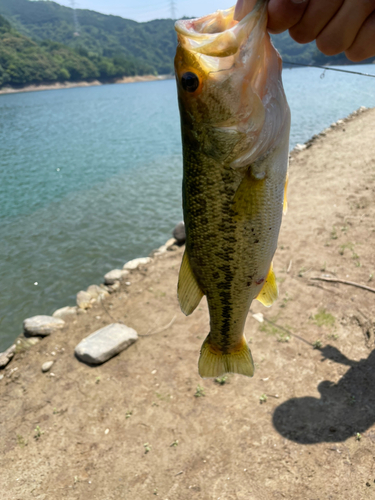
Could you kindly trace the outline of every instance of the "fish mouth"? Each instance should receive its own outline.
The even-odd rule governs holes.
[[[175,27],[178,37],[178,42],[184,49],[192,51],[203,56],[203,60],[211,66],[216,61],[210,61],[206,58],[227,58],[236,54],[247,41],[252,34],[255,35],[265,31],[265,26],[267,22],[267,2],[264,0],[258,0],[252,10],[240,21],[234,20],[235,10],[235,6],[225,10],[219,10],[212,14],[196,19],[182,20],[175,22]],[[216,62],[217,66],[221,65],[219,61]]]
[[[175,25],[178,38],[178,44],[175,62],[176,77],[180,98],[194,116],[195,123],[204,123],[219,132],[238,136],[239,140],[231,155],[230,166],[241,170],[276,147],[286,136],[290,122],[290,112],[283,89],[281,75],[282,65],[280,56],[272,44],[267,28],[267,0],[247,0],[246,8],[253,6],[252,10],[242,13],[240,22],[236,20],[235,7],[196,19],[177,21]],[[194,73],[200,85],[192,92],[185,92],[182,86],[182,76]],[[212,115],[197,108],[195,103],[198,98],[209,103],[213,110]],[[216,102],[223,103],[227,111],[227,115],[218,117],[215,113]]]

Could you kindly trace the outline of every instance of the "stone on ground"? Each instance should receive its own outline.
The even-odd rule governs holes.
[[[128,347],[138,339],[137,333],[134,329],[130,328],[125,325],[117,323],[114,323],[98,330],[89,336],[85,338],[76,346],[75,351],[76,356],[82,361],[92,364],[99,364],[103,363],[115,355],[119,353]]]
[[[91,285],[87,288],[86,292],[90,295],[93,300],[99,301],[99,302],[105,298],[109,295],[108,291],[102,287],[97,285]]]
[[[91,307],[92,305],[93,299],[91,295],[85,291],[81,291],[77,293],[76,300],[77,306],[81,309],[87,309]]]
[[[115,282],[120,281],[128,274],[128,271],[121,269],[114,269],[105,274],[104,279],[105,284],[108,285],[113,285]]]
[[[50,370],[54,363],[54,361],[48,361],[44,363],[43,362],[42,369],[41,367],[42,371],[42,372],[46,372]]]
[[[126,270],[132,270],[136,269],[139,265],[144,265],[148,264],[153,260],[149,257],[145,257],[143,258],[139,258],[129,261],[124,265],[123,269]]]
[[[63,319],[64,317],[71,316],[77,314],[77,308],[75,305],[74,307],[66,306],[55,311],[52,315],[53,317]]]
[[[180,223],[176,225],[173,231],[173,237],[178,241],[176,242],[180,245],[184,244],[186,239],[185,225],[183,221],[180,222]]]
[[[14,344],[5,351],[6,352],[0,353],[0,368],[2,368],[6,366],[13,357],[16,349],[16,345]]]
[[[64,325],[65,321],[59,318],[52,317],[52,316],[39,315],[29,318],[25,319],[23,323],[24,332],[30,335],[36,335],[45,336],[49,335],[57,330],[61,329]]]

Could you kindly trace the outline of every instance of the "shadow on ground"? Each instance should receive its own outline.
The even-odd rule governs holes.
[[[375,423],[375,350],[371,352],[368,358],[357,362],[349,359],[333,346],[328,345],[320,350],[325,358],[351,367],[336,385],[330,381],[323,381],[317,386],[321,395],[320,399],[310,397],[294,398],[287,401],[276,408],[273,417],[273,423],[277,431],[286,438],[302,444],[311,444],[323,442],[338,442],[343,441],[357,433],[362,433]]]

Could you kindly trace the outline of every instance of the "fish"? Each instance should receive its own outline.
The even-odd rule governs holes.
[[[196,309],[202,298],[206,296],[210,318],[210,331],[202,345],[198,365],[199,375],[204,378],[218,377],[226,373],[236,373],[252,377],[255,371],[252,355],[244,334],[245,321],[252,301],[256,299],[268,307],[277,299],[278,291],[272,262],[276,249],[283,213],[286,209],[286,193],[289,147],[290,113],[281,78],[282,62],[267,32],[267,0],[259,0],[246,12],[246,4],[241,5],[240,20],[235,19],[235,7],[214,13],[198,19],[178,20],[175,25],[178,41],[175,59],[175,71],[181,126],[183,161],[182,197],[186,236],[185,249],[179,274],[177,291],[181,310],[188,316]]]

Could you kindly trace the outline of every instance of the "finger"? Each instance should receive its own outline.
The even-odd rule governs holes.
[[[280,33],[295,25],[302,17],[308,5],[309,0],[269,0],[268,11],[268,30],[273,33]]]
[[[296,41],[300,43],[308,43],[314,40],[334,16],[338,11],[344,2],[344,0],[310,0],[306,10],[301,20],[294,26],[290,30],[291,37]],[[354,4],[353,0],[349,0]]]
[[[334,17],[319,34],[316,41],[318,49],[326,55],[334,55],[342,52],[346,50],[353,44],[357,34],[368,17],[375,9],[375,2],[372,0],[357,0],[354,2],[351,0],[345,0],[343,5]]]
[[[354,62],[358,62],[367,58],[375,56],[375,12],[373,12],[367,19],[361,28],[354,41],[354,42],[345,53],[350,60]]]

